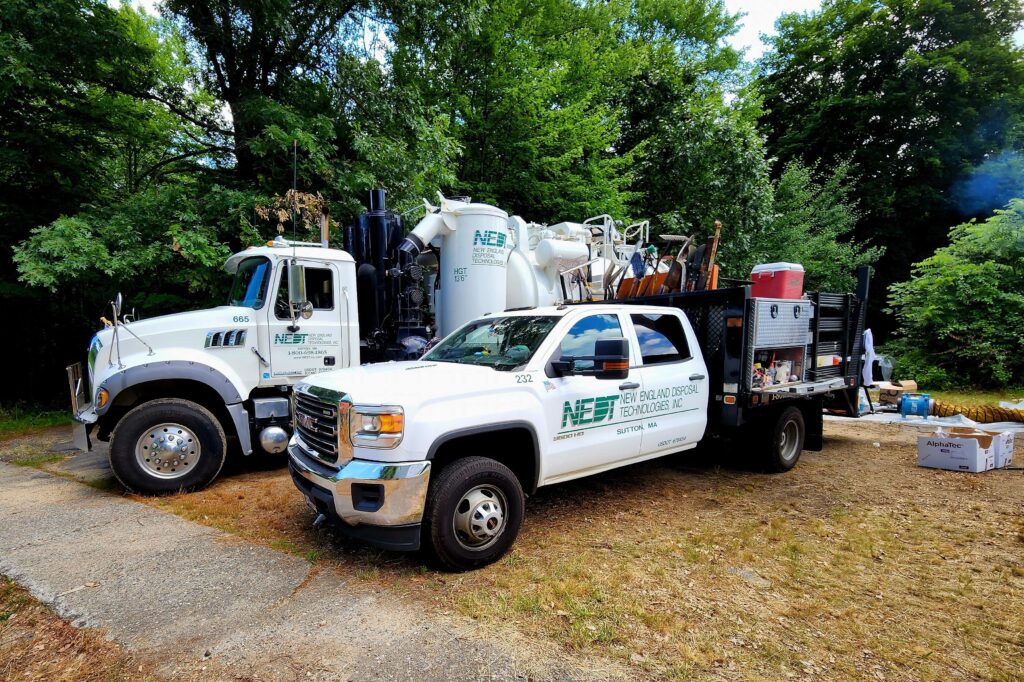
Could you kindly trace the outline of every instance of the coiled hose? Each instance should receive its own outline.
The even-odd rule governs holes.
[[[981,405],[972,406],[955,404],[939,400],[934,400],[931,409],[931,415],[939,417],[951,417],[959,414],[970,420],[980,423],[1013,422],[1024,422],[1024,409],[1005,408]]]

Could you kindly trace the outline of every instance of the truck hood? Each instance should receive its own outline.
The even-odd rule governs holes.
[[[400,405],[408,411],[429,400],[436,400],[439,396],[439,387],[444,387],[443,396],[447,398],[492,390],[503,377],[508,377],[510,373],[485,366],[429,361],[401,361],[375,364],[343,369],[310,377],[306,383],[348,394],[354,403]]]
[[[183,346],[200,349],[204,348],[208,333],[247,329],[255,324],[256,311],[248,307],[221,306],[214,308],[164,315],[131,322],[124,326],[159,352],[160,347]],[[127,352],[127,346],[131,346],[131,350],[139,350],[135,347],[143,348],[130,333],[121,332],[120,337],[123,353]],[[96,335],[105,347],[109,347],[113,336],[113,329],[108,327],[100,331]]]

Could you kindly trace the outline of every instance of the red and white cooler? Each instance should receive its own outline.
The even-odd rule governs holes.
[[[763,298],[801,299],[803,295],[804,267],[800,264],[780,262],[756,265],[752,270],[751,277],[754,283],[752,289],[752,297]]]

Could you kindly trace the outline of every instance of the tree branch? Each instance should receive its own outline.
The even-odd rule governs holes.
[[[156,171],[165,166],[172,163],[193,157],[200,156],[212,151],[221,151],[233,153],[234,149],[220,145],[209,145],[204,148],[166,158],[158,162],[151,166],[143,172],[137,175],[138,179],[144,178],[150,176]]]

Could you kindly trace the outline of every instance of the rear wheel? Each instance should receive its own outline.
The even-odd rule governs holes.
[[[765,464],[767,469],[774,472],[783,472],[792,469],[799,460],[804,445],[806,428],[802,412],[797,407],[789,406],[782,410],[775,421],[771,433],[771,441],[765,444]]]
[[[145,403],[128,412],[118,424],[111,439],[109,454],[110,466],[115,476],[125,488],[135,492],[155,494],[194,490],[208,485],[220,472],[226,456],[226,438],[220,423],[210,411],[197,403],[180,399],[161,399]]]
[[[425,508],[423,533],[427,550],[435,562],[446,570],[459,571],[471,570],[494,562],[506,553],[517,537],[524,516],[525,498],[521,485],[513,472],[499,462],[483,457],[470,457],[454,461],[445,467],[431,483]]]

